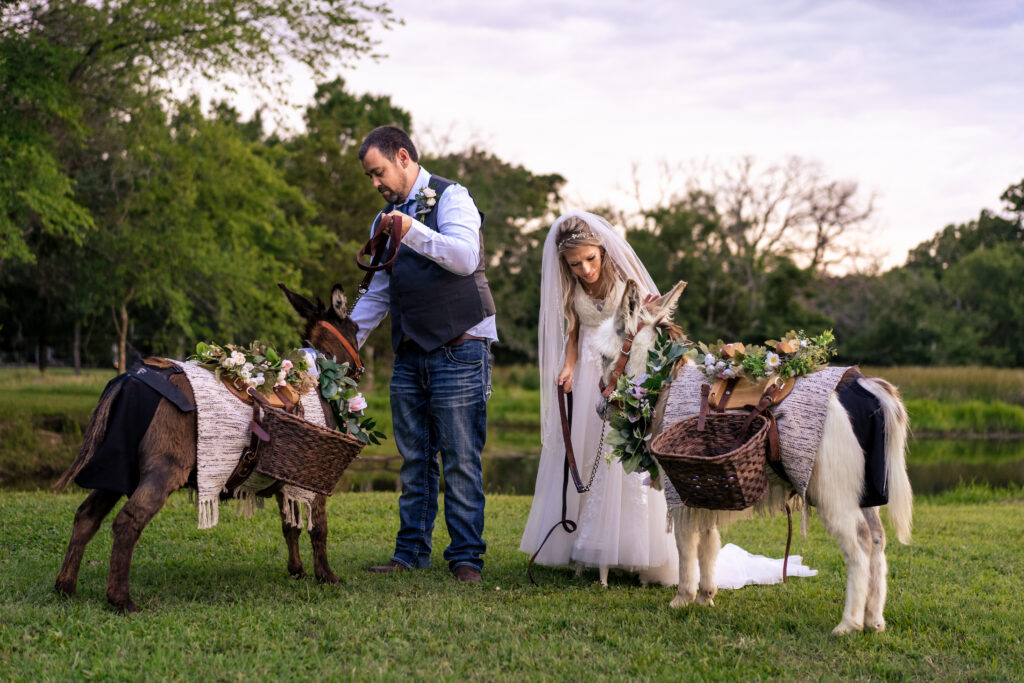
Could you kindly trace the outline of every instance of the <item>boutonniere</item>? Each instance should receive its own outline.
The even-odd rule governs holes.
[[[429,186],[423,188],[414,196],[418,207],[415,213],[417,219],[429,213],[437,203],[437,194],[435,190]]]

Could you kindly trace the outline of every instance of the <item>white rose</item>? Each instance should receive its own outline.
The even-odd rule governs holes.
[[[704,356],[704,365],[710,366],[715,364],[715,356],[709,353]]]
[[[233,351],[231,355],[231,364],[235,366],[240,366],[245,364],[246,360],[244,354],[238,351]]]
[[[265,377],[263,373],[260,373],[254,377],[253,380],[255,382],[255,386],[260,386],[266,382]]]

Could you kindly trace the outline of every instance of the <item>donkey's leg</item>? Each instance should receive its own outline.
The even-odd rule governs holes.
[[[279,492],[276,495],[281,518],[282,531],[286,544],[288,552],[287,569],[290,575],[296,578],[301,578],[306,576],[299,552],[299,544],[298,540],[301,533],[301,528],[297,527],[291,526],[286,522],[287,516],[283,494]]]
[[[672,600],[669,606],[676,608],[693,603],[696,597],[699,577],[698,554],[699,533],[694,513],[679,506],[672,511],[674,533],[679,554],[679,581],[676,595]]]
[[[73,597],[76,593],[78,575],[85,548],[98,530],[103,520],[121,497],[121,493],[97,490],[92,490],[76,512],[71,536],[65,557],[55,582],[56,593]]]
[[[885,553],[886,543],[886,535],[881,521],[878,507],[872,507],[861,510],[871,533],[870,573],[868,595],[865,609],[864,622],[865,628],[880,632],[885,630],[886,625],[883,614],[887,595],[887,562]]]
[[[107,590],[108,602],[121,612],[136,612],[137,608],[130,598],[129,576],[132,556],[140,535],[156,513],[164,506],[170,493],[184,486],[196,464],[196,418],[194,413],[182,413],[169,401],[161,400],[148,429],[139,446],[140,466],[140,483],[115,518],[113,525],[113,544]],[[182,375],[171,379],[191,400],[192,392]]]
[[[327,583],[340,583],[339,577],[332,572],[327,559],[327,529],[326,496],[318,494],[312,505],[312,526],[310,533],[314,562],[314,570],[315,576],[319,581]]]
[[[132,556],[141,533],[158,511],[164,506],[170,493],[183,485],[184,481],[169,478],[165,472],[153,472],[148,476],[144,476],[138,487],[115,518],[113,525],[113,543],[108,580],[107,595],[108,602],[122,613],[132,613],[138,610],[130,597],[129,579]]]
[[[862,630],[869,579],[869,550],[871,545],[869,525],[860,511],[859,502],[863,485],[864,469],[863,454],[854,434],[848,417],[834,393],[830,399],[822,439],[808,485],[808,495],[816,504],[825,527],[837,541],[844,558],[847,570],[846,597],[842,620],[833,630],[834,635]]]
[[[699,589],[696,600],[697,604],[714,606],[713,598],[717,593],[717,587],[715,581],[715,564],[721,545],[721,537],[716,525],[700,534],[699,551]]]

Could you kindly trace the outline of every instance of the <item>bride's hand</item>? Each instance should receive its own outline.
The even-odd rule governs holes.
[[[557,378],[557,384],[562,387],[565,393],[569,393],[572,391],[573,381],[573,369],[563,367]]]

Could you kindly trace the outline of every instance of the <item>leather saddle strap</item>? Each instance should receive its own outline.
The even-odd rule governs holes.
[[[739,381],[739,378],[732,378],[727,381],[721,397],[719,399],[717,407],[717,412],[724,413],[736,387]]]
[[[708,414],[708,401],[711,388],[709,384],[705,383],[701,385],[701,396],[697,427],[698,432],[704,431],[706,423],[706,419]]]
[[[245,481],[251,476],[259,460],[258,446],[260,441],[269,441],[269,436],[259,423],[260,406],[254,399],[252,406],[253,413],[250,424],[251,439],[249,445],[244,449],[236,466],[229,477],[224,487],[228,493],[232,493]]]
[[[574,485],[579,493],[585,492],[585,488],[580,477],[571,440],[571,429],[567,412],[564,387],[560,386],[557,391],[557,399],[562,432],[566,457]]]
[[[778,386],[772,384],[765,392],[758,404],[748,415],[740,432],[737,441],[735,448],[742,444],[747,431],[755,417],[765,412],[773,403],[775,397],[779,390]],[[774,460],[778,460],[778,437],[777,428],[773,429],[775,421],[773,416],[770,411],[767,414],[769,422],[769,459]],[[774,430],[774,442],[771,434]]]
[[[635,335],[639,333],[643,328],[644,324],[640,323],[635,333],[631,335],[627,335],[623,341],[617,363],[609,378],[609,382],[601,389],[601,395],[606,398],[615,390],[619,378],[622,374],[626,365]]]

